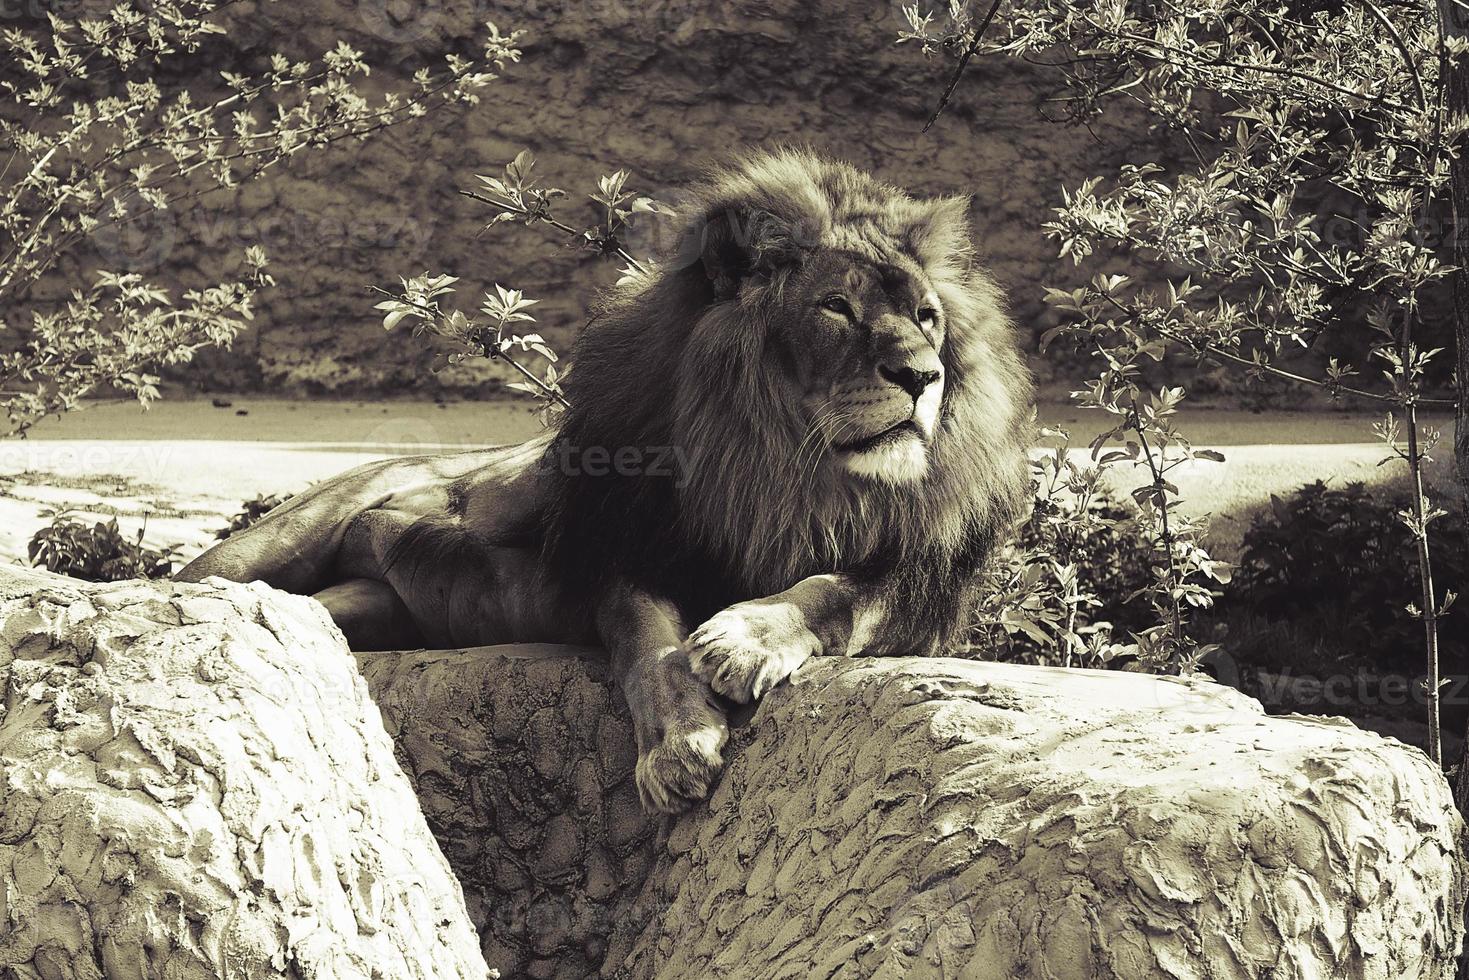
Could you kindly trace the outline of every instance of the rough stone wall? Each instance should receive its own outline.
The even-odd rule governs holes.
[[[550,181],[573,192],[567,214],[594,217],[583,197],[600,174],[628,167],[636,186],[668,199],[708,160],[732,148],[786,142],[807,142],[923,193],[972,192],[980,252],[1007,287],[1025,334],[1041,325],[1041,283],[1071,274],[1038,231],[1060,188],[1137,151],[1141,128],[1110,117],[1095,135],[1045,122],[1039,114],[1054,82],[1012,59],[977,60],[940,125],[926,136],[919,132],[946,78],[949,64],[893,43],[903,22],[892,0],[815,0],[800,3],[706,0],[244,0],[231,17],[231,36],[208,50],[198,67],[212,78],[221,64],[252,66],[276,48],[296,58],[345,40],[365,50],[380,85],[452,50],[470,51],[477,22],[527,30],[526,57],[473,108],[442,115],[363,145],[303,155],[268,179],[154,217],[82,256],[85,265],[130,266],[185,285],[234,274],[243,245],[260,239],[268,249],[279,286],[261,299],[254,329],[237,344],[237,356],[208,355],[190,375],[204,385],[282,390],[426,392],[442,386],[484,387],[494,372],[477,364],[432,377],[423,343],[384,334],[365,288],[431,269],[461,276],[467,309],[496,281],[543,300],[536,310],[552,339],[563,344],[580,323],[595,286],[616,278],[613,267],[562,248],[554,232],[501,226],[479,237],[484,208],[454,193],[525,147],[536,152]],[[37,290],[37,296],[65,295],[83,267],[68,263]],[[630,242],[644,254],[659,244],[652,232]]]
[[[319,605],[256,585],[139,583],[89,587],[46,574],[0,573],[0,975],[28,980],[153,977],[484,977],[484,958],[513,977],[705,977],[1249,978],[1263,976],[1447,980],[1463,939],[1465,828],[1442,777],[1419,751],[1330,719],[1263,716],[1256,702],[1208,682],[935,659],[816,659],[735,725],[726,771],[708,803],[676,820],[648,820],[635,802],[630,725],[592,654],[546,647],[361,655],[361,675]],[[389,732],[409,778],[392,761]]]
[[[451,652],[357,655],[440,846],[465,883],[469,914],[480,930],[486,959],[508,977],[573,980],[596,975],[604,961],[619,962],[647,919],[629,904],[657,861],[657,823],[642,812],[633,778],[636,758],[631,724],[620,697],[608,687],[601,663],[565,656],[536,656],[537,651],[563,651],[567,648],[516,647],[512,656]]]
[[[355,665],[319,603],[259,586],[202,587],[139,582],[93,587],[57,576],[0,568],[0,976],[17,980],[173,980],[384,977],[431,980],[483,980],[489,975],[467,917],[460,887],[435,844]]]
[[[732,734],[726,771],[706,808],[656,825],[637,811],[626,717],[594,661],[545,658],[546,648],[489,648],[476,651],[358,656],[432,826],[464,883],[489,961],[512,975],[579,978],[600,964],[602,976],[636,978],[730,977],[1221,978],[1259,977],[1448,978],[1463,937],[1464,828],[1444,782],[1420,751],[1333,719],[1264,716],[1257,702],[1208,682],[935,659],[814,660]]]

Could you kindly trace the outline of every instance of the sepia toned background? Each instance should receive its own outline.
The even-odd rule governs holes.
[[[589,3],[488,0],[249,0],[226,11],[230,32],[197,56],[202,71],[262,66],[273,52],[303,59],[343,41],[362,50],[373,71],[367,86],[391,87],[451,52],[475,52],[486,21],[525,32],[523,61],[485,91],[481,105],[444,111],[359,144],[300,154],[284,168],[230,192],[219,192],[107,234],[40,285],[37,299],[63,295],[85,267],[137,270],[179,288],[236,274],[246,244],[263,244],[279,287],[263,293],[253,327],[229,352],[207,352],[175,378],[202,389],[307,394],[488,393],[499,388],[494,366],[473,363],[433,375],[427,344],[383,332],[367,288],[428,271],[457,275],[466,307],[497,281],[539,300],[538,320],[558,346],[581,321],[595,287],[616,278],[614,267],[566,247],[551,229],[504,226],[482,233],[485,208],[455,193],[529,148],[548,182],[569,191],[563,210],[572,224],[597,218],[585,196],[601,173],[630,169],[630,187],[677,205],[680,187],[712,160],[745,146],[806,143],[922,193],[971,193],[981,255],[1005,285],[1024,334],[1034,337],[1044,317],[1041,282],[1057,279],[1055,251],[1038,227],[1063,187],[1136,156],[1149,133],[1115,112],[1095,131],[1045,121],[1058,80],[1015,59],[978,59],[938,127],[921,133],[952,64],[894,42],[903,25],[899,5],[885,0],[815,0],[809,3],[594,0]],[[659,229],[645,225],[628,245],[638,255],[657,251]]]
[[[37,311],[54,310],[97,270],[136,271],[173,292],[242,277],[245,247],[263,245],[277,285],[258,293],[254,319],[229,350],[203,350],[192,364],[165,368],[164,398],[148,411],[104,388],[81,410],[47,420],[0,452],[0,558],[29,561],[33,543],[76,515],[119,522],[120,531],[186,562],[237,521],[306,486],[367,460],[522,440],[543,430],[534,401],[508,392],[505,367],[478,357],[440,371],[433,338],[384,331],[373,287],[394,290],[401,276],[460,276],[457,304],[470,312],[496,283],[533,297],[539,329],[562,354],[617,265],[571,248],[557,230],[506,223],[485,230],[490,210],[458,193],[528,149],[546,183],[566,189],[557,216],[579,228],[602,217],[588,197],[599,176],[626,168],[630,188],[678,207],[686,183],[710,163],[747,147],[805,143],[922,194],[970,193],[979,256],[1003,284],[1040,389],[1039,421],[1071,433],[1075,460],[1113,421],[1067,398],[1089,378],[1088,352],[1058,342],[1041,355],[1035,340],[1056,321],[1041,301],[1047,286],[1072,287],[1098,270],[1062,260],[1042,229],[1065,190],[1147,160],[1189,171],[1180,133],[1154,132],[1122,96],[1088,127],[1062,124],[1064,83],[1058,69],[996,54],[975,58],[938,125],[922,132],[955,66],[952,51],[930,58],[897,38],[907,25],[899,3],[886,0],[491,2],[487,0],[221,0],[225,31],[196,53],[167,59],[161,87],[220,98],[220,72],[261,73],[274,55],[312,61],[344,42],[372,66],[363,95],[405,90],[416,71],[483,50],[486,20],[518,35],[525,55],[471,105],[443,110],[357,143],[310,149],[254,181],[106,228],[66,256],[25,300]],[[1407,477],[1374,440],[1377,405],[1338,402],[1206,363],[1182,350],[1139,369],[1144,389],[1187,384],[1184,431],[1225,461],[1193,460],[1175,476],[1181,514],[1210,520],[1210,554],[1233,561],[1261,518],[1286,531],[1296,526],[1283,504],[1316,479],[1336,493],[1360,481],[1373,487],[1355,503],[1395,536]],[[1205,632],[1242,661],[1248,688],[1273,708],[1351,713],[1414,741],[1427,730],[1408,691],[1421,654],[1411,621],[1398,645],[1349,637],[1372,673],[1340,667],[1341,638],[1322,639],[1314,623],[1280,623],[1250,607],[1212,622]],[[1359,366],[1370,363],[1356,298],[1316,349],[1281,352],[1284,364],[1313,377],[1330,355]],[[1329,187],[1300,188],[1301,212],[1333,243],[1360,232],[1372,217]],[[45,32],[47,12],[101,17],[115,0],[0,0],[0,21]],[[1425,485],[1436,502],[1461,499],[1447,452],[1424,464]],[[1104,553],[1095,572],[1121,606],[1147,607]],[[652,221],[634,226],[625,243],[635,255],[657,254],[668,229]],[[1099,265],[1149,281],[1159,271],[1137,253],[1099,257]],[[1423,337],[1445,345],[1442,306],[1425,290]],[[1119,465],[1107,484],[1124,514],[1139,471]],[[1456,741],[1469,686],[1446,694]],[[1376,604],[1397,620],[1407,596],[1381,594]],[[1440,358],[1429,386],[1444,394],[1449,358]],[[1354,682],[1349,693],[1323,688],[1317,676]],[[1438,565],[1440,582],[1454,581],[1453,551]],[[1448,433],[1452,421],[1440,412],[1424,421]],[[1352,619],[1310,607],[1323,622]],[[22,333],[0,331],[0,351]],[[26,310],[0,311],[18,326]],[[1330,585],[1318,591],[1345,607]]]

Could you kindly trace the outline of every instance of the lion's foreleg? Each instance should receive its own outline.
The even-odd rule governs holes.
[[[714,615],[691,634],[687,642],[692,669],[719,693],[741,703],[752,701],[794,672],[811,656],[886,652],[885,627],[895,618],[891,589],[884,580],[864,581],[845,574],[824,574],[803,579],[791,588],[771,597],[738,603]],[[932,643],[920,641],[923,648],[904,652],[929,653]]]
[[[636,781],[644,807],[654,812],[679,812],[707,796],[722,765],[721,750],[727,738],[727,723],[707,684],[694,674],[683,644],[687,632],[674,605],[633,587],[617,586],[601,599],[597,613],[598,632],[611,655],[612,671],[632,714],[638,752]]]

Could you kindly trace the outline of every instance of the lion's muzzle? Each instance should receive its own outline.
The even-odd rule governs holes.
[[[877,369],[880,376],[909,394],[916,403],[925,391],[942,378],[942,367],[915,366],[909,363],[899,363],[895,365],[880,364]]]
[[[833,400],[850,421],[834,445],[849,472],[871,478],[900,483],[920,479],[927,470],[927,447],[934,435],[943,393],[944,369],[936,349],[913,323],[892,323],[873,331],[874,357],[857,378],[836,387]]]

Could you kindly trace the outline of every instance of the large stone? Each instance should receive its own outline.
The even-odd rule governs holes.
[[[24,978],[484,976],[470,920],[489,963],[517,977],[708,977],[1232,978],[1236,977],[1449,978],[1463,937],[1464,827],[1442,777],[1419,751],[1330,719],[1264,716],[1255,702],[1211,682],[934,659],[814,660],[732,732],[727,770],[707,804],[677,819],[650,820],[635,801],[631,728],[595,651],[534,647],[360,655],[361,675],[318,605],[257,586],[138,583],[90,587],[52,576],[0,572],[0,786],[0,975]],[[384,721],[419,799],[394,763]]]
[[[707,805],[675,821],[653,822],[636,809],[629,727],[619,698],[606,694],[603,667],[587,657],[548,657],[554,648],[487,648],[474,651],[360,655],[359,659],[443,847],[464,883],[491,962],[517,975],[618,977],[892,977],[1041,978],[1450,977],[1463,935],[1464,827],[1445,782],[1421,751],[1329,718],[1265,716],[1258,703],[1212,681],[938,659],[816,660],[774,692],[731,738],[728,769]]]
[[[378,977],[482,980],[489,974],[465,912],[462,893],[429,832],[353,660],[319,604],[256,585],[207,587],[138,582],[101,586],[8,568],[0,569],[0,974],[18,980],[356,978]]]

